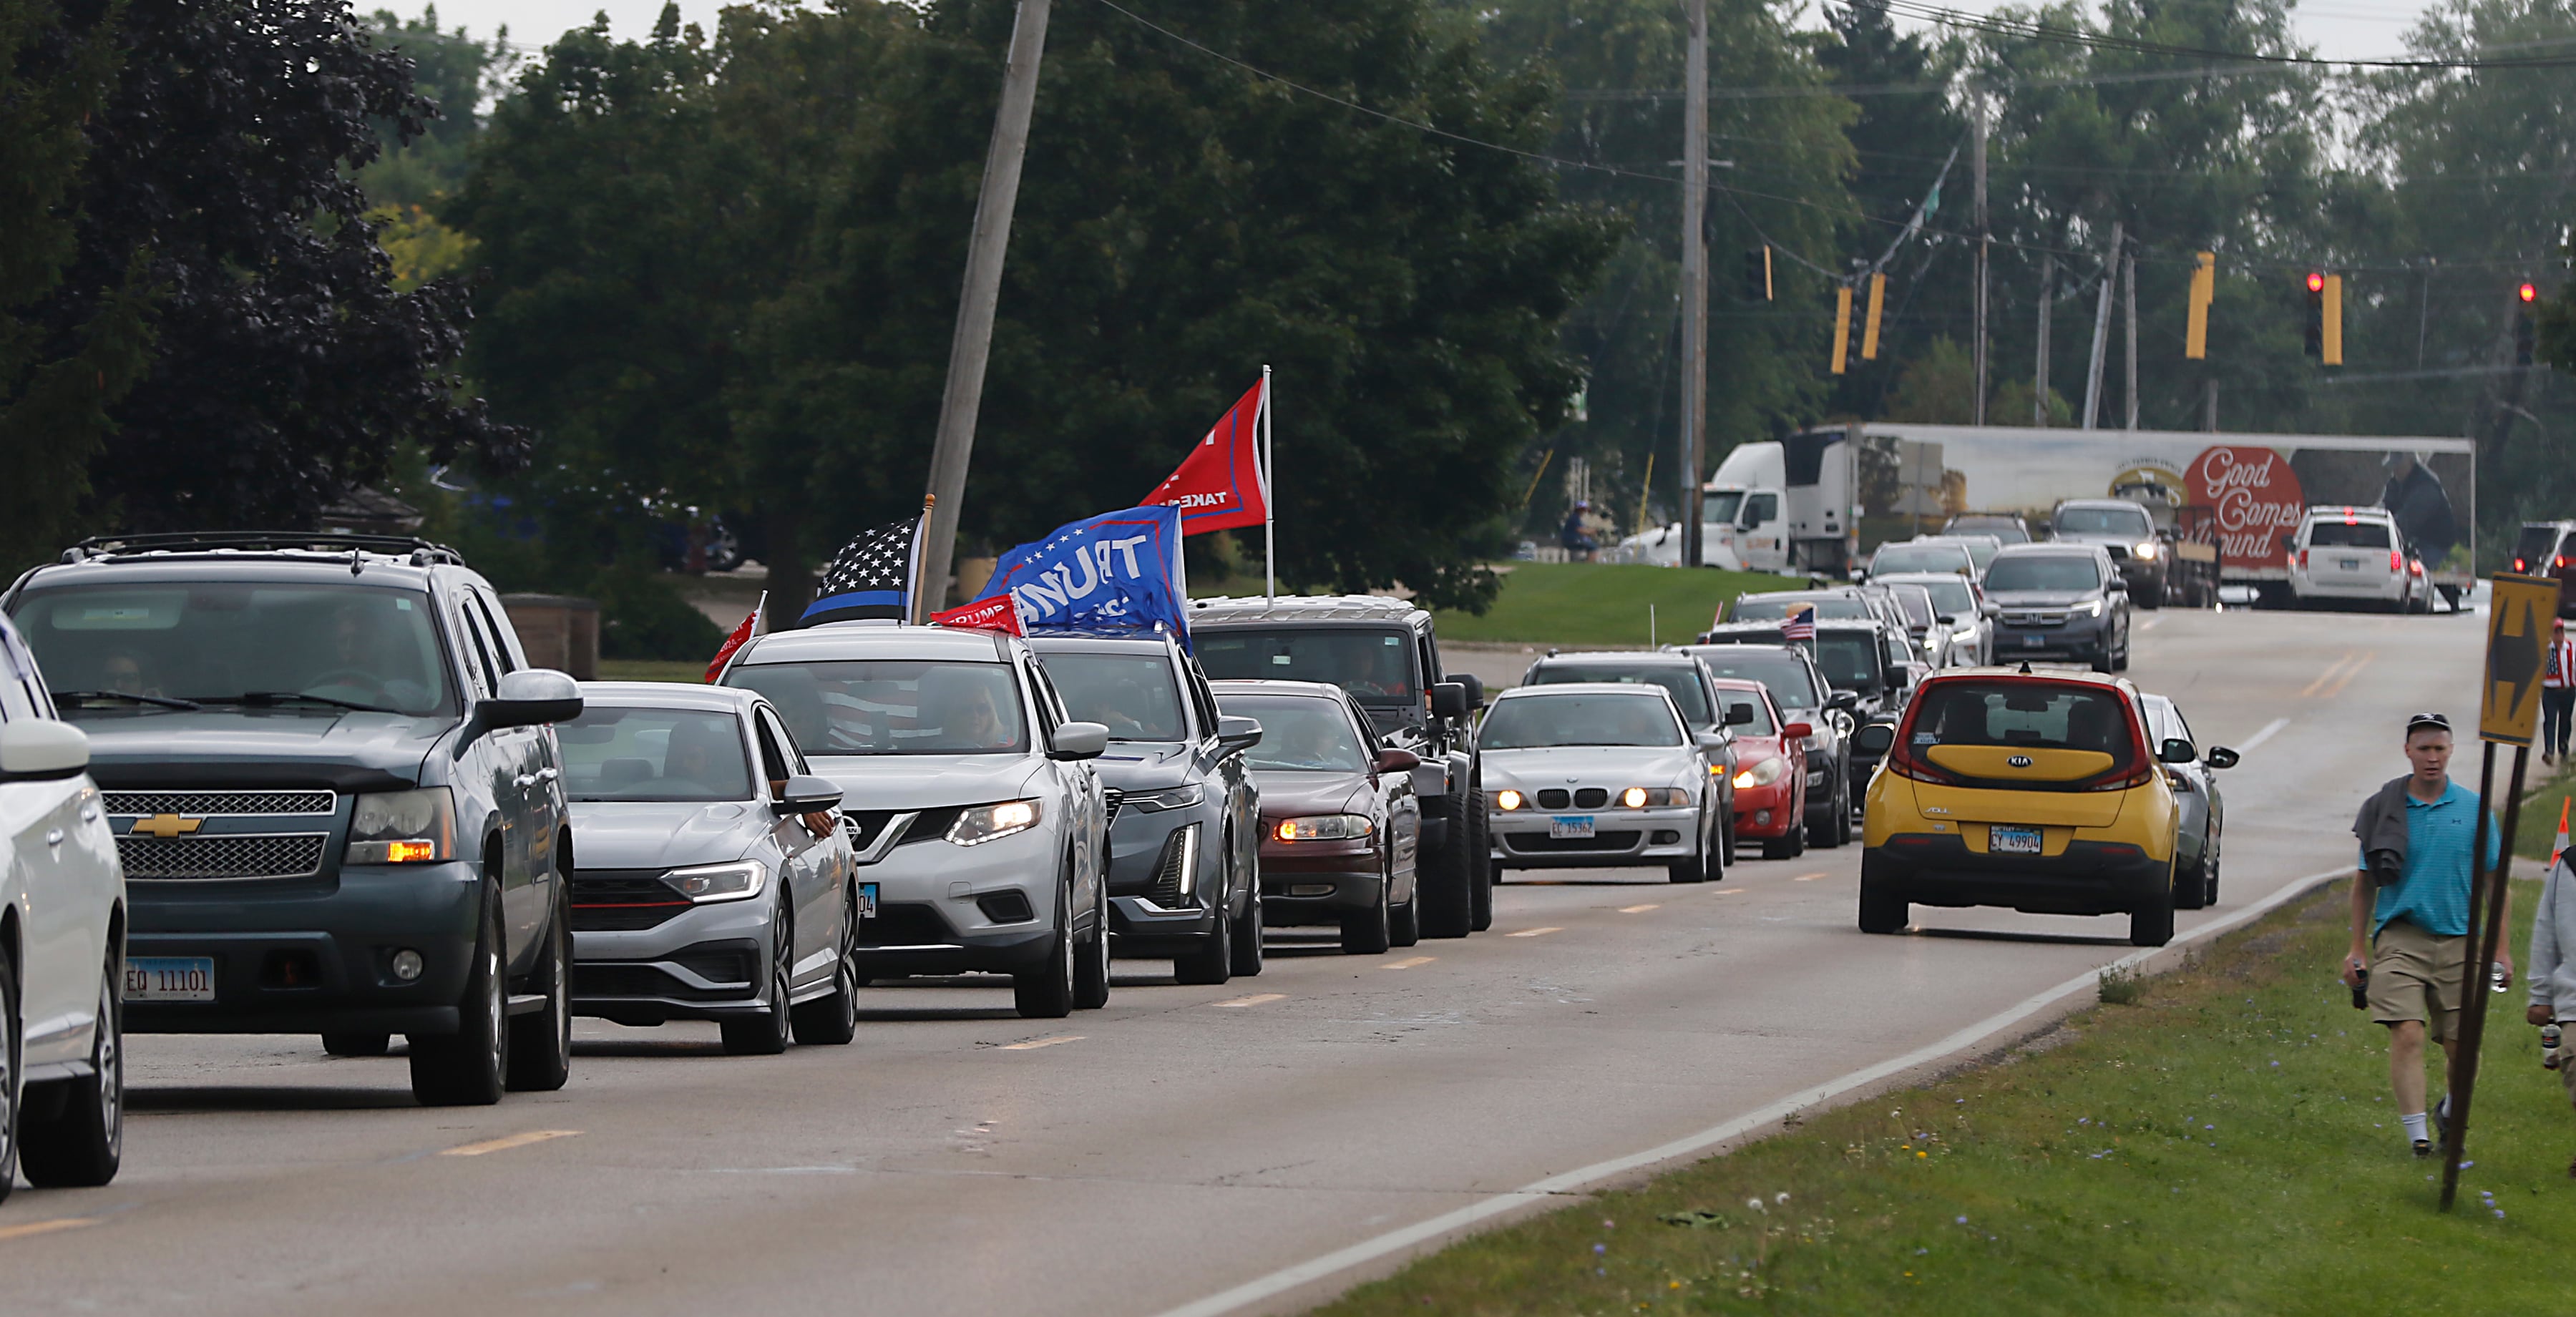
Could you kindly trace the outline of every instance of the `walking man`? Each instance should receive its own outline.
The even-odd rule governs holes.
[[[2570,869],[2570,857],[2562,852],[2546,876],[2531,940],[2528,964],[2530,991],[2527,1022],[2559,1033],[2553,1048],[2549,1033],[2543,1032],[2544,1065],[2556,1069],[2572,1102],[2576,1102],[2576,870]],[[2576,1161],[2570,1161],[2569,1175],[2576,1178]]]
[[[2469,938],[2468,911],[2473,871],[2471,854],[2481,800],[2447,776],[2454,740],[2445,715],[2425,712],[2407,720],[2403,741],[2411,772],[2384,785],[2365,803],[2355,821],[2361,856],[2350,904],[2351,941],[2342,976],[2348,986],[2365,987],[2371,1018],[2389,1029],[2392,1088],[2401,1122],[2416,1157],[2429,1157],[2438,1129],[2428,1130],[2424,1060],[2427,1031],[2448,1056],[2454,1052]],[[2485,865],[2492,868],[2500,848],[2500,830],[2489,813]],[[2510,951],[2498,947],[2499,962],[2510,976]]]
[[[2544,752],[2541,758],[2544,766],[2563,762],[2569,751],[2571,713],[2576,713],[2576,641],[2569,640],[2564,619],[2554,617],[2543,679]]]

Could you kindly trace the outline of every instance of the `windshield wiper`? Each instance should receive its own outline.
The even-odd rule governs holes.
[[[386,707],[304,692],[266,691],[253,691],[227,696],[199,697],[201,704],[237,704],[252,707],[266,707],[299,702],[320,704],[352,711],[387,713],[400,712]]]
[[[191,700],[118,691],[98,690],[52,692],[52,697],[58,708],[76,705],[86,701],[117,701],[162,708],[191,711],[201,709],[201,705]]]

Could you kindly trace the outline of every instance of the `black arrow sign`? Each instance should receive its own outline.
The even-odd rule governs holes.
[[[2542,657],[2539,647],[2528,640],[2537,634],[2536,608],[2527,598],[2523,603],[2521,636],[2525,638],[2522,643],[2499,643],[2491,646],[2489,657],[2489,681],[2509,686],[2513,693],[2503,706],[2507,715],[2521,707],[2525,693],[2541,676]]]

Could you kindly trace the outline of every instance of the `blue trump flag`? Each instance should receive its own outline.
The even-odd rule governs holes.
[[[1158,624],[1187,641],[1184,580],[1181,562],[1181,515],[1177,507],[1157,506],[1114,512],[1064,525],[1039,542],[1017,546],[1000,559],[980,598],[1014,595],[1027,629],[1151,630]]]

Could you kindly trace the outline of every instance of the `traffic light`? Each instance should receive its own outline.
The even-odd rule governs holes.
[[[1830,374],[1841,375],[1846,373],[1847,353],[1852,305],[1852,287],[1847,281],[1836,287],[1836,308],[1834,334],[1831,356]]]
[[[2533,312],[2537,299],[2536,285],[2528,280],[2518,285],[2514,329],[2515,365],[2528,366],[2534,363],[2536,343],[2536,326]]]
[[[2305,277],[2306,299],[2306,312],[2304,334],[2304,351],[2310,358],[2322,357],[2323,341],[2323,292],[2326,280],[2321,272],[2311,271]]]
[[[2311,270],[2304,278],[2307,297],[2307,316],[2305,330],[2305,350],[2323,365],[2340,366],[2344,363],[2341,324],[2342,278],[2338,275]]]
[[[1743,295],[1746,301],[1769,302],[1775,299],[1770,247],[1766,244],[1745,253],[1743,275]]]
[[[1870,277],[1868,299],[1860,355],[1863,360],[1877,359],[1886,279],[1884,273],[1873,273]]]
[[[2206,359],[2208,313],[2214,298],[2214,252],[2198,252],[2189,287],[2185,358],[2192,360]]]

